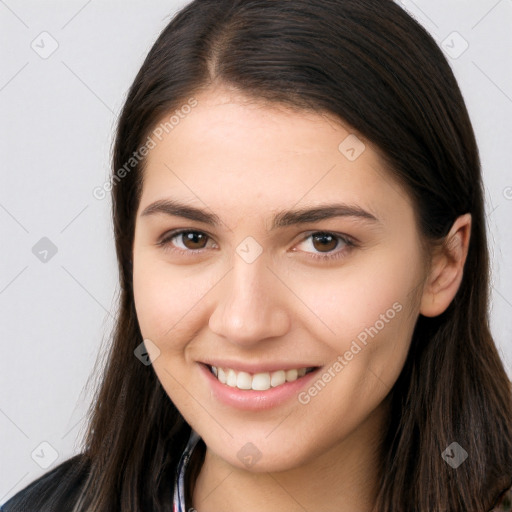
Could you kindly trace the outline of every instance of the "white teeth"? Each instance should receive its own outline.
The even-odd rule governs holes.
[[[237,383],[237,376],[236,372],[232,369],[229,369],[227,375],[227,385],[232,387],[236,387]]]
[[[298,371],[296,369],[292,369],[287,371],[286,372],[286,380],[289,381],[293,381],[297,380],[298,375]]]
[[[266,390],[270,389],[271,385],[271,375],[267,372],[265,373],[259,373],[254,375],[252,379],[252,389],[257,390]]]
[[[286,382],[291,382],[296,380],[306,374],[307,368],[285,370],[281,370],[273,372],[264,372],[251,375],[250,373],[241,371],[237,372],[233,369],[211,366],[211,371],[221,383],[226,384],[231,387],[236,387],[242,390],[255,390],[264,391],[274,387],[280,386]]]
[[[271,378],[271,386],[274,387],[285,383],[286,381],[286,373],[283,369],[279,371],[273,372]]]
[[[236,386],[240,389],[251,389],[252,381],[251,375],[249,373],[245,372],[239,372],[237,376],[236,382]]]

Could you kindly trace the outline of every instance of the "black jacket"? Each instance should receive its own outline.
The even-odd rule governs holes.
[[[13,496],[10,500],[0,507],[0,512],[70,512],[75,503],[88,475],[88,465],[82,454],[78,454],[60,464],[37,479]]]

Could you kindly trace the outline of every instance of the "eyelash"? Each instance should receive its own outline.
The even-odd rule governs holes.
[[[318,253],[306,253],[311,258],[315,260],[326,261],[331,261],[340,259],[346,257],[348,252],[352,249],[358,246],[354,239],[346,235],[342,235],[326,231],[313,231],[299,242],[302,243],[314,235],[320,234],[333,236],[337,240],[342,242],[346,245],[346,249],[339,250],[334,253],[325,253],[330,255],[323,256]],[[183,229],[168,232],[156,245],[163,248],[164,251],[172,252],[176,252],[183,255],[197,254],[204,249],[190,250],[185,250],[171,246],[170,244],[171,240],[184,233],[197,233],[206,235],[207,239],[211,239],[209,235],[201,231],[188,229]]]

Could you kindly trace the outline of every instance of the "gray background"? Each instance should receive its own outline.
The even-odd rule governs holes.
[[[160,31],[187,1],[79,1],[0,0],[0,69],[1,153],[0,224],[1,250],[0,285],[0,338],[2,343],[0,417],[2,463],[0,469],[0,504],[38,477],[77,452],[85,415],[95,381],[88,381],[98,357],[104,356],[114,318],[118,291],[109,197],[98,201],[91,192],[108,179],[111,142],[117,116],[133,78]],[[424,25],[447,53],[465,98],[475,129],[482,158],[493,273],[492,330],[507,369],[512,378],[512,271],[508,262],[512,256],[512,236],[509,227],[512,216],[512,64],[512,0],[406,0],[400,4]]]

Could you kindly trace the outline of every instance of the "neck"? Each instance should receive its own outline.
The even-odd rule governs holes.
[[[192,503],[195,510],[202,512],[254,512],[264,510],[284,510],[291,511],[320,510],[328,512],[372,512],[374,505],[380,480],[381,448],[382,436],[385,430],[387,409],[383,402],[365,421],[346,438],[326,451],[297,467],[278,472],[253,472],[233,466],[213,453],[207,447],[203,464],[199,471],[192,493]]]

